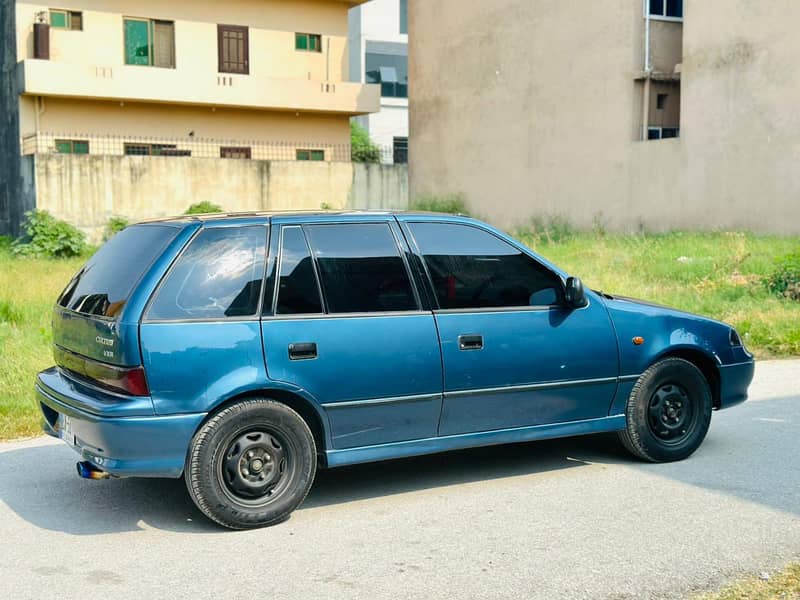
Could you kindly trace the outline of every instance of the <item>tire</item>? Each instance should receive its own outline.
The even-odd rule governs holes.
[[[268,399],[247,399],[226,408],[214,415],[197,431],[190,445],[185,472],[186,485],[190,496],[202,513],[222,526],[233,529],[248,529],[272,525],[285,519],[305,498],[312,484],[316,470],[316,447],[311,431],[303,419],[288,406]]]
[[[688,361],[677,358],[667,358],[652,365],[638,379],[628,399],[626,410],[626,428],[618,433],[623,445],[636,457],[649,462],[665,462],[681,460],[688,457],[700,446],[708,431],[713,407],[711,394],[707,380],[698,368]]]

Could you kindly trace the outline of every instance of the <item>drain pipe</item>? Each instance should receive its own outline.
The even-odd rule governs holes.
[[[650,20],[649,0],[643,0],[643,6],[645,18],[644,67],[643,97],[642,112],[642,141],[648,141],[650,93],[652,67],[650,61]]]

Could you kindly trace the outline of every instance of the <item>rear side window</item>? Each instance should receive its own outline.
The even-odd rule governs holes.
[[[253,316],[257,312],[263,279],[266,241],[266,228],[259,226],[207,228],[197,235],[176,262],[159,288],[147,314],[148,320],[209,319],[218,319]]]
[[[378,312],[416,310],[417,306],[408,273],[395,239],[388,225],[384,223],[358,224],[316,225],[306,227],[310,244],[319,268],[323,292],[329,313]]]
[[[471,309],[501,307],[547,306],[560,303],[562,294],[561,280],[558,276],[532,258],[489,232],[466,225],[440,223],[413,223],[409,226],[422,254],[430,274],[440,309]]]
[[[128,227],[110,239],[98,251],[72,279],[57,301],[60,306],[83,314],[105,317],[118,317],[133,290],[139,280],[165,248],[176,236],[179,229],[173,226],[153,224],[145,224]]]
[[[281,256],[276,314],[316,314],[322,312],[321,299],[313,264],[307,243],[302,228],[294,227],[283,227],[282,233]]]

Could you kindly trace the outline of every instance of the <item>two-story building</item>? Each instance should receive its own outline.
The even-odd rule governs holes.
[[[152,0],[101,2],[97,0],[65,0],[63,4],[49,4],[39,0],[16,2],[17,66],[20,132],[23,153],[49,152],[301,160],[349,160],[349,118],[379,110],[380,86],[349,81],[348,10],[365,0],[207,0],[163,2]]]

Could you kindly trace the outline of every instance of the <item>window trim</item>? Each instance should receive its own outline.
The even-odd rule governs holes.
[[[217,44],[218,66],[218,72],[221,73],[246,75],[250,75],[249,54],[249,27],[240,25],[217,24]],[[243,32],[244,58],[243,62],[244,66],[242,70],[227,70],[223,69],[223,31]]]
[[[648,136],[645,141],[658,141],[666,139],[680,139],[680,127],[649,126],[648,125]],[[663,129],[676,130],[677,135],[669,137],[663,137]],[[660,136],[657,138],[650,138],[649,133],[652,131],[657,131]]]
[[[270,243],[272,228],[270,223],[251,223],[247,224],[227,223],[213,226],[200,226],[192,234],[174,258],[150,294],[139,318],[139,325],[148,324],[204,323],[258,322],[261,320],[266,282],[266,275],[269,258]],[[196,239],[203,231],[215,229],[226,229],[233,228],[240,229],[247,227],[257,227],[265,230],[265,245],[264,270],[261,277],[260,293],[256,312],[249,316],[223,317],[196,317],[165,319],[150,318],[149,314],[152,305],[166,282],[180,260]]]
[[[425,275],[434,314],[485,313],[528,312],[537,312],[553,310],[562,310],[567,308],[563,298],[563,291],[566,285],[563,277],[558,273],[540,261],[520,246],[512,243],[488,229],[473,223],[441,220],[409,220],[403,222],[403,232],[413,243],[413,252],[421,262]],[[492,236],[501,242],[514,248],[554,276],[560,282],[562,293],[561,301],[555,304],[546,305],[524,306],[461,308],[441,308],[439,300],[430,270],[419,245],[413,233],[411,225],[418,224],[432,224],[454,225],[473,228]],[[591,300],[587,293],[587,302],[585,306],[571,310],[581,310],[590,306]]]
[[[652,20],[681,23],[684,21],[684,17],[674,17],[666,15],[666,0],[663,0],[664,3],[663,14],[650,13],[650,0],[643,0],[643,18]],[[683,11],[685,15],[685,11]]]

